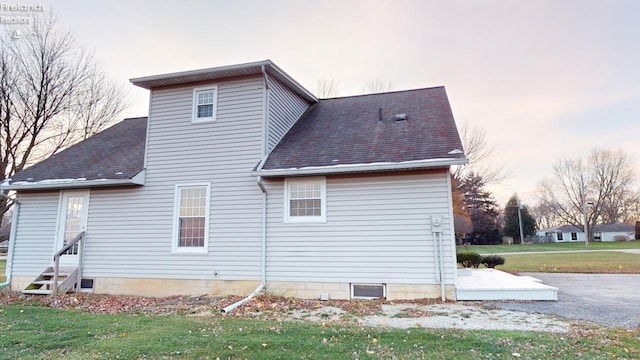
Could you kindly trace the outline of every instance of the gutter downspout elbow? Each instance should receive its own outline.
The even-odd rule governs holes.
[[[260,284],[250,295],[243,299],[224,308],[219,311],[224,314],[229,313],[241,305],[242,305],[250,300],[261,291],[263,290],[264,286],[264,284]]]

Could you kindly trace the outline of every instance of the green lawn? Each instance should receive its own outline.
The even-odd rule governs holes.
[[[481,254],[509,253],[516,252],[560,251],[575,250],[585,250],[585,246],[584,242],[575,242],[573,243],[548,243],[525,245],[481,245],[457,246],[458,251],[472,251]],[[635,241],[611,242],[590,242],[590,249],[595,250],[630,249],[640,249],[640,240],[633,240]]]
[[[130,315],[98,315],[71,310],[15,305],[0,307],[0,353],[2,358],[39,359],[161,359],[400,359],[508,359],[512,358],[533,359],[587,359],[636,358],[640,355],[639,331],[592,329],[577,329],[567,334],[503,331],[477,331],[413,329],[384,329],[338,324],[323,325],[314,323],[284,322],[243,319],[215,314],[204,317]]]
[[[594,252],[560,253],[507,255],[502,255],[505,259],[505,264],[496,269],[520,272],[550,272],[573,273],[631,273],[640,274],[640,254],[633,254],[618,252],[610,252]]]

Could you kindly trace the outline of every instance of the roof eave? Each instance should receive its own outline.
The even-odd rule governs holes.
[[[235,73],[241,73],[245,70],[245,75],[249,74],[254,75],[261,75],[263,66],[267,72],[272,72],[276,78],[290,86],[295,92],[310,102],[319,102],[315,96],[287,74],[270,60],[264,60],[262,61],[217,67],[155,75],[130,79],[130,83],[148,90],[154,88],[166,86],[183,85],[200,81],[212,81],[221,80]]]
[[[468,159],[464,158],[443,158],[441,159],[432,159],[391,163],[385,162],[377,163],[355,164],[346,164],[326,166],[307,167],[282,169],[274,169],[268,170],[264,169],[252,171],[252,175],[266,177],[300,176],[313,175],[324,175],[354,173],[373,172],[390,171],[415,170],[441,168],[457,165],[463,165],[468,163]]]
[[[142,186],[145,182],[145,171],[143,170],[132,177],[127,179],[106,179],[84,180],[71,179],[67,180],[43,182],[22,182],[10,183],[6,181],[0,184],[0,189],[5,190],[55,190],[60,189],[83,188],[116,187],[114,186],[131,186],[135,185]]]

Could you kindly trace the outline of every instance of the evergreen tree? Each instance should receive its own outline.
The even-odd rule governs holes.
[[[498,205],[490,192],[484,189],[486,182],[481,176],[470,171],[462,180],[460,184],[459,189],[462,195],[462,201],[470,217],[473,226],[472,237],[472,242],[479,244],[496,244],[501,242],[498,224],[498,215],[499,217]]]
[[[520,239],[520,227],[518,213],[518,208],[520,201],[516,194],[514,194],[507,203],[504,210],[504,220],[503,235],[513,237],[515,243],[522,243],[522,239]],[[522,206],[520,210],[520,216],[522,220],[523,234],[525,237],[529,235],[534,235],[537,227],[536,222],[526,206]]]

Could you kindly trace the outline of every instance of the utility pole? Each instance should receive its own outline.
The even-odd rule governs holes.
[[[585,241],[585,249],[589,251],[589,225],[587,213],[587,206],[592,205],[593,205],[593,202],[588,202],[585,200],[583,200],[583,219],[584,223]]]
[[[524,245],[523,225],[522,221],[521,212],[522,204],[518,201],[517,211],[518,213],[519,230],[520,234],[521,245]]]

